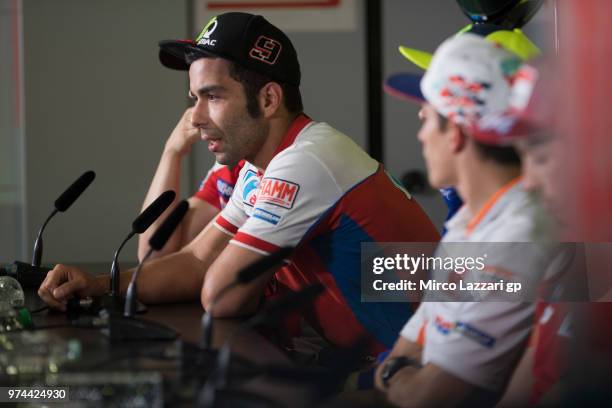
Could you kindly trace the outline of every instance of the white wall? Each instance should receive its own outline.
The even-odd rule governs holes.
[[[85,170],[91,169],[97,172],[97,178],[89,189],[65,214],[59,214],[49,225],[45,234],[44,262],[97,262],[110,261],[115,248],[129,231],[132,219],[137,215],[167,134],[186,104],[185,82],[182,77],[170,74],[157,61],[157,40],[187,35],[185,2],[161,0],[107,0],[101,1],[55,0],[51,1],[26,1],[24,5],[26,135],[27,241],[31,246],[38,228],[53,207],[53,202],[64,189]],[[123,260],[135,260],[135,242],[125,249]],[[32,255],[28,247],[27,259]]]

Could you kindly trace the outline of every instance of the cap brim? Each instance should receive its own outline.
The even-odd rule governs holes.
[[[518,140],[530,138],[547,130],[547,128],[538,124],[534,123],[525,117],[519,116],[507,116],[504,118],[498,118],[498,121],[503,124],[497,127],[488,127],[486,128],[475,126],[470,129],[470,135],[476,140],[485,144],[501,146],[509,145]]]
[[[178,70],[188,71],[191,63],[196,55],[208,56],[209,54],[190,40],[163,40],[158,43],[160,48],[159,55],[159,60],[165,67]]]
[[[403,46],[400,46],[399,49],[400,53],[407,59],[423,70],[427,70],[430,64],[433,55],[430,53]]]
[[[400,74],[395,74],[387,77],[383,85],[383,88],[385,92],[395,97],[415,103],[421,104],[425,102],[425,98],[421,92],[420,83],[423,75],[419,74],[402,73]]]

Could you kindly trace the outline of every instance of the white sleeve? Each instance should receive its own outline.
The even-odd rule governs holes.
[[[507,302],[436,302],[431,304],[431,317],[427,326],[426,339],[423,354],[423,363],[432,363],[467,382],[489,390],[498,391],[505,387],[524,349],[533,324],[535,308],[532,303]]]
[[[286,150],[273,160],[263,176],[256,199],[249,218],[240,228],[232,243],[246,247],[261,253],[269,253],[283,246],[296,246],[310,229],[341,196],[341,191],[325,165],[310,152]]]
[[[410,318],[403,328],[400,333],[401,336],[406,339],[413,342],[418,343],[419,337],[422,332],[424,332],[427,323],[427,319],[426,312],[427,303],[423,302],[425,303],[421,303],[416,311]]]

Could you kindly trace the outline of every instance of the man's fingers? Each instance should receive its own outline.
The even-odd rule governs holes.
[[[63,265],[56,265],[52,270],[48,272],[38,291],[39,295],[44,302],[54,309],[65,310],[65,305],[53,296],[53,290],[60,284],[67,279],[67,274]]]
[[[74,279],[66,282],[61,285],[53,290],[52,293],[54,298],[60,300],[66,300],[76,293],[84,289],[86,285],[84,281],[80,279]]]
[[[38,291],[38,294],[43,301],[52,308],[60,310],[65,311],[66,307],[65,304],[55,299],[51,293],[47,288],[41,286]]]
[[[66,267],[58,263],[52,270],[48,272],[46,277],[41,286],[47,288],[51,292],[64,281],[67,280],[67,274]]]
[[[47,275],[40,287],[38,293],[42,300],[51,307],[56,309],[65,310],[66,308],[65,304],[67,300],[73,294],[78,291],[85,289],[86,285],[86,280],[81,277],[78,272],[65,265],[57,264]]]

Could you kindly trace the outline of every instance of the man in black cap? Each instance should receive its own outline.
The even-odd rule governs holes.
[[[220,164],[215,162],[202,179],[198,188],[192,196],[188,198],[189,208],[184,217],[161,250],[149,255],[149,259],[160,257],[178,251],[194,239],[219,213],[225,207],[231,196],[240,172],[245,163],[242,159],[238,164],[229,166]],[[191,123],[193,107],[189,107],[184,112],[166,141],[157,167],[142,206],[143,211],[161,194],[169,189],[175,191],[177,196],[181,197],[181,174],[184,158],[190,153],[193,144],[200,139],[200,130]],[[149,251],[149,241],[157,229],[164,221],[166,217],[159,217],[147,230],[138,235],[138,259],[142,260]]]
[[[362,303],[360,283],[360,247],[362,242],[437,241],[438,232],[418,204],[388,176],[380,164],[367,155],[351,139],[324,123],[318,123],[303,114],[300,92],[300,69],[295,49],[286,35],[262,17],[244,13],[226,13],[211,19],[195,41],[161,41],[160,60],[168,67],[189,71],[191,96],[194,102],[191,120],[219,164],[234,165],[246,159],[232,196],[220,215],[189,244],[180,251],[151,261],[142,268],[138,283],[140,300],[147,302],[175,301],[200,297],[203,306],[207,309],[223,288],[233,282],[241,269],[284,246],[296,247],[289,263],[278,271],[269,271],[251,283],[240,286],[225,294],[211,312],[215,316],[234,316],[252,313],[258,306],[265,291],[297,290],[314,283],[322,283],[326,290],[304,313],[304,317],[326,339],[336,346],[347,346],[364,337],[368,339],[369,353],[375,353],[389,347],[411,312],[409,303]],[[108,276],[93,277],[73,267],[57,265],[40,287],[39,294],[50,306],[62,309],[70,295],[100,295],[108,289]],[[133,271],[126,271],[121,279],[124,293]]]

